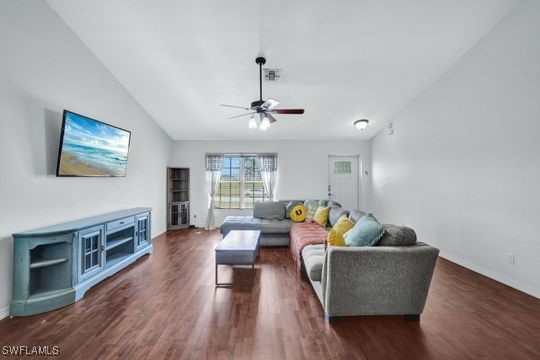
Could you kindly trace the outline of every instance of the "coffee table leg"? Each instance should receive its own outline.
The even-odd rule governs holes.
[[[218,286],[218,264],[216,264],[215,267],[215,285]]]

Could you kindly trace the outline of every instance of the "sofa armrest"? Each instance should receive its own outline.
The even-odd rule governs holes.
[[[439,250],[423,243],[419,243],[413,246],[397,247],[329,247],[324,260],[322,278],[323,306],[327,316],[371,315],[414,314],[419,314],[423,311]]]

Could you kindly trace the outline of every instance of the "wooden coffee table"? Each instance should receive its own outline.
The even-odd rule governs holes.
[[[259,246],[260,230],[231,230],[226,236],[215,248],[215,285],[218,286],[232,285],[232,283],[219,283],[218,278],[218,265],[250,265],[254,268],[255,261],[259,251]]]

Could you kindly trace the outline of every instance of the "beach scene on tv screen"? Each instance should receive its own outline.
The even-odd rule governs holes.
[[[129,142],[129,132],[113,127],[73,113],[66,112],[63,143],[59,165],[59,175],[70,176],[125,176],[126,172]]]

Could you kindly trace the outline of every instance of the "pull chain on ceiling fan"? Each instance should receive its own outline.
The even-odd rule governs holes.
[[[249,128],[252,129],[259,127],[260,130],[265,131],[270,127],[270,124],[275,122],[278,120],[271,114],[303,114],[305,109],[274,109],[280,103],[277,100],[269,98],[267,100],[263,100],[262,93],[262,66],[266,63],[266,59],[263,57],[258,57],[254,60],[259,66],[259,85],[260,95],[259,100],[253,101],[250,107],[236,106],[235,105],[221,104],[219,105],[226,107],[238,108],[250,111],[250,112],[227,118],[232,119],[250,115],[252,116],[249,122]],[[259,117],[260,124],[258,127],[255,115]]]

